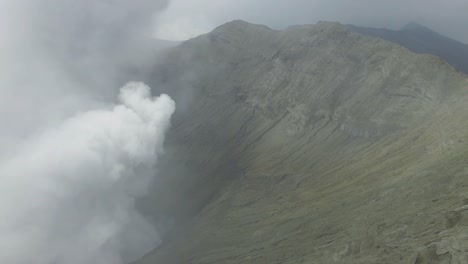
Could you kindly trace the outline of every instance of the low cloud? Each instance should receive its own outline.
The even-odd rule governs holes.
[[[85,112],[66,120],[58,126],[47,130],[23,144],[14,156],[0,164],[0,185],[2,189],[0,204],[0,246],[2,250],[0,256],[0,263],[68,263],[72,264],[93,263],[108,263],[117,264],[136,259],[156,246],[159,240],[158,231],[139,214],[134,207],[135,199],[145,194],[146,188],[153,177],[158,156],[162,153],[164,135],[170,124],[169,120],[174,110],[174,103],[166,94],[156,98],[150,98],[150,88],[140,83],[130,83],[121,89],[120,98],[121,104],[109,109],[94,110]]]
[[[155,164],[162,152],[163,141],[175,103],[166,95],[151,99],[150,89],[142,83],[131,83],[120,89],[119,104],[115,103],[120,87],[133,80],[139,80],[141,70],[154,63],[155,48],[150,37],[154,27],[154,19],[167,5],[167,0],[94,0],[90,1],[62,0],[0,0],[0,121],[0,216],[0,263],[79,264],[85,263],[116,264],[128,262],[153,249],[159,242],[158,230],[135,209],[135,200],[145,194],[147,185],[157,173]]]

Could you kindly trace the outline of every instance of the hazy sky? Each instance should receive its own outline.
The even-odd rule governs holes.
[[[157,35],[161,38],[177,40],[186,39],[211,30],[216,26],[235,19],[242,19],[254,23],[264,24],[274,28],[282,28],[295,24],[312,24],[320,20],[335,21],[373,27],[385,27],[393,29],[397,29],[412,21],[425,25],[443,34],[468,44],[468,0],[196,0],[172,0],[168,8],[160,19],[158,25]]]

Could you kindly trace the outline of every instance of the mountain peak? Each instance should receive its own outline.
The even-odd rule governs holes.
[[[270,28],[264,25],[256,24],[251,23],[243,20],[235,20],[228,22],[214,29],[213,32],[218,32],[234,30],[247,30],[251,29],[254,30],[256,29],[271,30]]]
[[[341,33],[350,31],[349,28],[338,22],[323,21],[319,21],[314,25],[314,29],[315,29],[320,32],[327,32],[331,33],[332,32],[336,33],[337,32],[341,32]]]
[[[437,33],[425,26],[413,21],[407,24],[403,27],[402,26],[401,31],[424,31],[433,33]]]

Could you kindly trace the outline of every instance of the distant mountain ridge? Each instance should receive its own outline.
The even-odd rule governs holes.
[[[355,32],[366,35],[379,38],[396,43],[403,46],[416,53],[431,54],[440,57],[451,65],[456,69],[468,75],[468,45],[442,35],[424,26],[414,22],[411,22],[399,30],[392,30],[380,28],[361,27],[352,25],[346,25]]]

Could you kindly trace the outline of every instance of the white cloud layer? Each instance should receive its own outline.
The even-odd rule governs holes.
[[[46,264],[50,263],[71,264],[96,263],[116,264],[135,259],[154,248],[159,240],[157,230],[140,215],[134,207],[135,199],[144,194],[147,186],[153,177],[157,156],[161,154],[165,133],[169,126],[170,117],[174,110],[174,102],[166,95],[150,99],[150,88],[140,83],[131,83],[121,89],[119,100],[123,103],[111,109],[89,111],[79,114],[23,143],[14,156],[0,163],[0,185],[2,189],[0,197],[0,263],[12,263],[21,264],[31,263]]]
[[[156,173],[155,167],[175,104],[166,94],[152,100],[149,87],[139,83],[131,83],[120,89],[120,104],[113,107],[118,88],[134,78],[135,69],[143,69],[154,62],[152,42],[148,37],[152,31],[154,18],[167,4],[167,0],[0,0],[0,246],[0,263],[29,264],[80,264],[84,263],[117,264],[139,257],[156,246],[159,241],[158,231],[136,209],[134,200],[144,194],[147,186]]]
[[[15,143],[43,128],[60,121],[77,111],[82,111],[100,104],[104,101],[111,102],[116,96],[118,88],[134,78],[129,73],[131,69],[137,68],[142,69],[155,62],[151,52],[154,45],[148,37],[153,30],[155,18],[167,4],[167,0],[59,0],[0,0],[0,119],[2,123],[0,130],[0,147],[0,156],[13,147]]]

